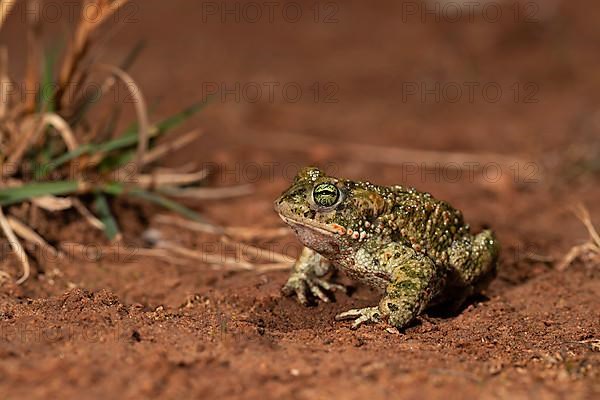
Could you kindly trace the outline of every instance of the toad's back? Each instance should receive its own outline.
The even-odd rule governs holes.
[[[451,248],[453,242],[469,235],[469,226],[464,223],[462,213],[445,202],[436,199],[428,193],[418,191],[412,188],[407,188],[400,186],[393,186],[380,188],[384,191],[388,191],[386,198],[393,198],[393,201],[386,212],[379,216],[377,222],[383,234],[389,234],[394,241],[402,242],[419,252],[424,253],[440,264],[447,263],[447,250]]]

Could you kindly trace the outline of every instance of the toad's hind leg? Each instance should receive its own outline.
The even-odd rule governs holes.
[[[491,230],[485,230],[474,236],[468,235],[454,242],[449,251],[449,262],[454,280],[450,285],[463,290],[462,297],[459,293],[455,294],[456,303],[461,303],[470,295],[484,289],[495,276],[500,249],[499,244],[494,234]],[[460,304],[456,305],[460,308]]]
[[[390,283],[386,289],[386,295],[381,299],[379,307],[383,314],[388,314],[388,322],[400,329],[405,327],[419,315],[425,308],[429,306],[431,301],[439,292],[445,279],[443,271],[435,265],[433,261],[426,256],[406,248],[405,252],[408,256],[393,269]]]
[[[376,322],[383,319],[400,329],[405,327],[419,315],[429,304],[432,298],[437,295],[444,280],[444,273],[442,269],[438,268],[430,258],[402,244],[392,242],[381,245],[376,242],[364,244],[371,251],[363,250],[357,254],[357,267],[368,274],[379,273],[386,276],[384,283],[385,294],[377,306],[350,310],[336,316],[336,320],[354,319],[353,330],[365,322]],[[379,271],[374,271],[374,265],[379,266]]]

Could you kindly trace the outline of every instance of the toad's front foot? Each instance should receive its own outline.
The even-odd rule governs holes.
[[[307,295],[309,292],[315,297],[324,302],[330,302],[329,298],[323,290],[330,291],[334,291],[338,290],[346,294],[346,288],[341,285],[328,282],[324,279],[320,278],[309,272],[293,272],[282,289],[282,293],[287,296],[290,296],[295,294],[299,302],[304,305],[308,305],[309,301]]]
[[[355,320],[351,327],[354,330],[361,326],[364,323],[372,322],[373,323],[377,323],[381,321],[381,313],[378,307],[368,307],[360,309],[352,309],[348,311],[336,315],[335,319],[336,321],[351,320]]]

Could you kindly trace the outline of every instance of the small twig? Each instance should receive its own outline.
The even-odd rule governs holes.
[[[291,230],[285,227],[275,228],[266,228],[244,227],[228,227],[224,229],[226,234],[231,237],[235,237],[241,239],[249,241],[257,239],[268,240],[284,237],[291,234]]]
[[[8,75],[8,51],[6,46],[0,46],[0,109],[0,120],[6,116],[7,109],[9,102],[9,98],[10,88],[11,82]],[[0,3],[0,7],[4,7],[2,3]]]
[[[144,164],[149,164],[157,160],[167,154],[171,153],[180,149],[186,146],[195,140],[202,135],[202,130],[196,129],[170,141],[161,144],[157,146],[153,149],[147,152],[143,160]]]
[[[235,228],[225,228],[203,223],[194,222],[166,215],[160,215],[155,218],[155,222],[173,225],[194,231],[219,235],[221,236],[221,241],[226,245],[231,245],[235,247],[236,255],[235,259],[227,257],[212,255],[178,246],[160,239],[160,235],[155,239],[154,244],[163,248],[168,248],[179,255],[199,260],[211,264],[217,264],[232,267],[243,270],[253,270],[261,273],[270,271],[285,270],[289,270],[294,261],[291,257],[252,245],[233,240],[230,236],[243,235],[247,237],[260,237],[260,233],[266,234],[271,237],[275,237],[279,236],[283,233],[282,229],[265,229],[234,227]],[[242,261],[241,258],[250,251],[260,260],[270,262],[266,264],[258,264]],[[269,255],[265,257],[265,252]]]
[[[123,82],[126,86],[132,96],[138,119],[138,145],[136,159],[139,171],[144,164],[144,158],[148,149],[149,133],[150,127],[146,103],[142,92],[139,87],[133,79],[128,73],[117,67],[103,64],[93,66],[94,69],[107,71]]]
[[[17,0],[3,0],[1,1],[0,2],[0,28],[2,27],[7,17],[10,13],[11,10],[14,6]]]
[[[579,341],[576,343],[587,345],[591,350],[596,352],[600,352],[600,339],[588,339],[590,340],[585,340]]]
[[[292,265],[295,261],[295,259],[283,254],[270,250],[269,250],[252,245],[235,241],[231,239],[224,235],[221,239],[223,243],[232,245],[239,249],[240,253],[244,253],[248,254],[248,250],[252,250],[259,260],[271,262],[275,261],[279,263],[287,263],[288,267]],[[265,258],[264,254],[266,251],[268,254]]]
[[[145,232],[145,240],[154,247],[160,249],[165,249],[178,256],[200,261],[204,263],[223,266],[235,270],[250,270],[262,272],[285,269],[289,269],[294,260],[282,254],[270,252],[270,254],[279,262],[264,264],[256,264],[248,262],[242,259],[247,251],[251,249],[259,251],[260,257],[265,260],[261,253],[267,250],[253,246],[235,242],[225,237],[220,238],[225,245],[235,245],[236,258],[228,257],[224,255],[210,254],[203,251],[191,249],[187,248],[163,239],[160,231],[152,229]]]
[[[186,266],[190,264],[176,257],[173,257],[173,255],[167,251],[163,249],[157,248],[137,248],[135,255],[140,256],[151,257],[155,257],[167,259],[168,262],[172,264],[182,266]]]
[[[134,177],[136,186],[150,189],[165,186],[169,187],[174,186],[188,185],[194,183],[204,180],[208,175],[208,170],[204,169],[193,173],[164,173],[144,174]]]
[[[156,173],[167,173],[171,174],[176,173],[176,174],[185,173],[190,173],[198,171],[197,164],[196,162],[187,162],[187,163],[174,167],[169,167],[157,166],[152,170]]]
[[[7,219],[10,226],[15,234],[19,236],[26,241],[38,246],[43,249],[50,252],[54,257],[62,257],[62,253],[52,246],[37,233],[32,229],[14,217],[10,216]]]
[[[273,271],[288,271],[290,270],[292,266],[291,264],[286,262],[287,263],[274,263],[257,265],[255,266],[255,270],[260,273],[263,273]]]
[[[221,256],[207,253],[182,247],[166,241],[159,241],[156,245],[160,248],[166,249],[178,255],[210,264],[215,264],[240,270],[251,270],[255,268],[251,263],[241,260],[234,259],[226,256]]]
[[[4,214],[2,207],[0,207],[0,227],[7,238],[9,243],[16,255],[19,259],[22,265],[23,273],[22,277],[18,279],[16,283],[19,285],[25,282],[29,278],[30,274],[30,266],[28,258],[26,252],[17,238]]]
[[[160,214],[155,217],[154,219],[156,222],[183,228],[193,231],[206,233],[211,234],[221,235],[225,233],[225,228],[218,226],[201,222],[187,220],[182,218],[176,217],[170,215]]]
[[[198,199],[205,200],[215,200],[227,198],[241,197],[249,194],[253,192],[253,186],[248,184],[234,186],[214,188],[180,188],[169,186],[164,186],[160,191],[173,197]]]
[[[600,236],[597,231],[595,227],[593,226],[589,212],[582,203],[579,203],[573,211],[574,213],[580,220],[585,226],[593,242],[598,249],[600,249]]]
[[[45,120],[47,103],[45,104],[43,110],[38,114],[32,115],[24,119],[19,129],[26,132],[24,134],[19,136],[9,157],[8,162],[13,165],[19,165],[21,160],[31,143],[35,142],[38,137],[43,131],[46,124]],[[3,169],[2,176],[6,177],[17,172],[14,168]]]
[[[36,206],[48,211],[54,212],[67,210],[73,206],[73,203],[71,199],[62,197],[57,197],[49,195],[48,196],[40,197],[32,199],[31,202]]]
[[[78,146],[77,142],[73,133],[70,127],[66,121],[62,117],[57,114],[53,113],[46,113],[41,116],[41,123],[43,126],[48,125],[52,126],[58,131],[64,142],[68,150],[71,151],[75,150]]]
[[[246,240],[250,240],[259,238],[269,240],[285,236],[289,234],[290,230],[286,228],[266,228],[244,227],[222,227],[188,220],[170,215],[161,214],[155,217],[154,221],[167,225],[171,225],[197,232],[220,235],[225,235]]]
[[[16,141],[8,159],[8,163],[14,165],[18,165],[23,155],[29,146],[31,142],[33,142],[42,131],[41,116],[32,116],[22,121],[19,128],[24,133],[15,138]],[[37,119],[38,123],[32,124],[33,119]],[[3,170],[3,176],[7,176],[4,172]],[[17,171],[10,171],[13,173]]]
[[[72,197],[71,201],[74,207],[84,218],[91,226],[99,230],[104,231],[105,227],[102,221],[101,221],[89,211],[77,197]]]
[[[36,99],[36,90],[40,82],[39,78],[40,76],[39,71],[41,47],[41,40],[40,36],[41,28],[41,13],[42,7],[39,0],[29,0],[27,7],[34,11],[27,13],[27,41],[28,53],[25,77],[25,88],[27,89],[25,95],[25,109],[29,112],[35,111]],[[41,88],[42,91],[48,88]]]
[[[571,210],[579,220],[583,223],[587,230],[590,238],[586,243],[573,246],[565,256],[557,267],[558,270],[564,270],[574,261],[582,256],[591,255],[594,257],[600,258],[600,237],[591,220],[589,212],[583,204],[579,204]]]
[[[553,263],[555,261],[554,257],[550,256],[543,255],[531,252],[527,252],[529,253],[525,254],[524,259],[529,261],[542,263],[549,264]]]
[[[564,270],[574,262],[577,259],[586,254],[592,253],[596,250],[595,246],[592,246],[591,243],[583,243],[585,244],[577,245],[573,246],[569,251],[563,258],[561,262],[557,265],[556,269],[560,271]]]

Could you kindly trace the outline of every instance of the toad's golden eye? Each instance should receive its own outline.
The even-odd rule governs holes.
[[[341,193],[339,189],[333,184],[329,183],[322,183],[315,186],[313,190],[313,197],[315,204],[321,207],[330,207],[336,204],[340,198]]]

